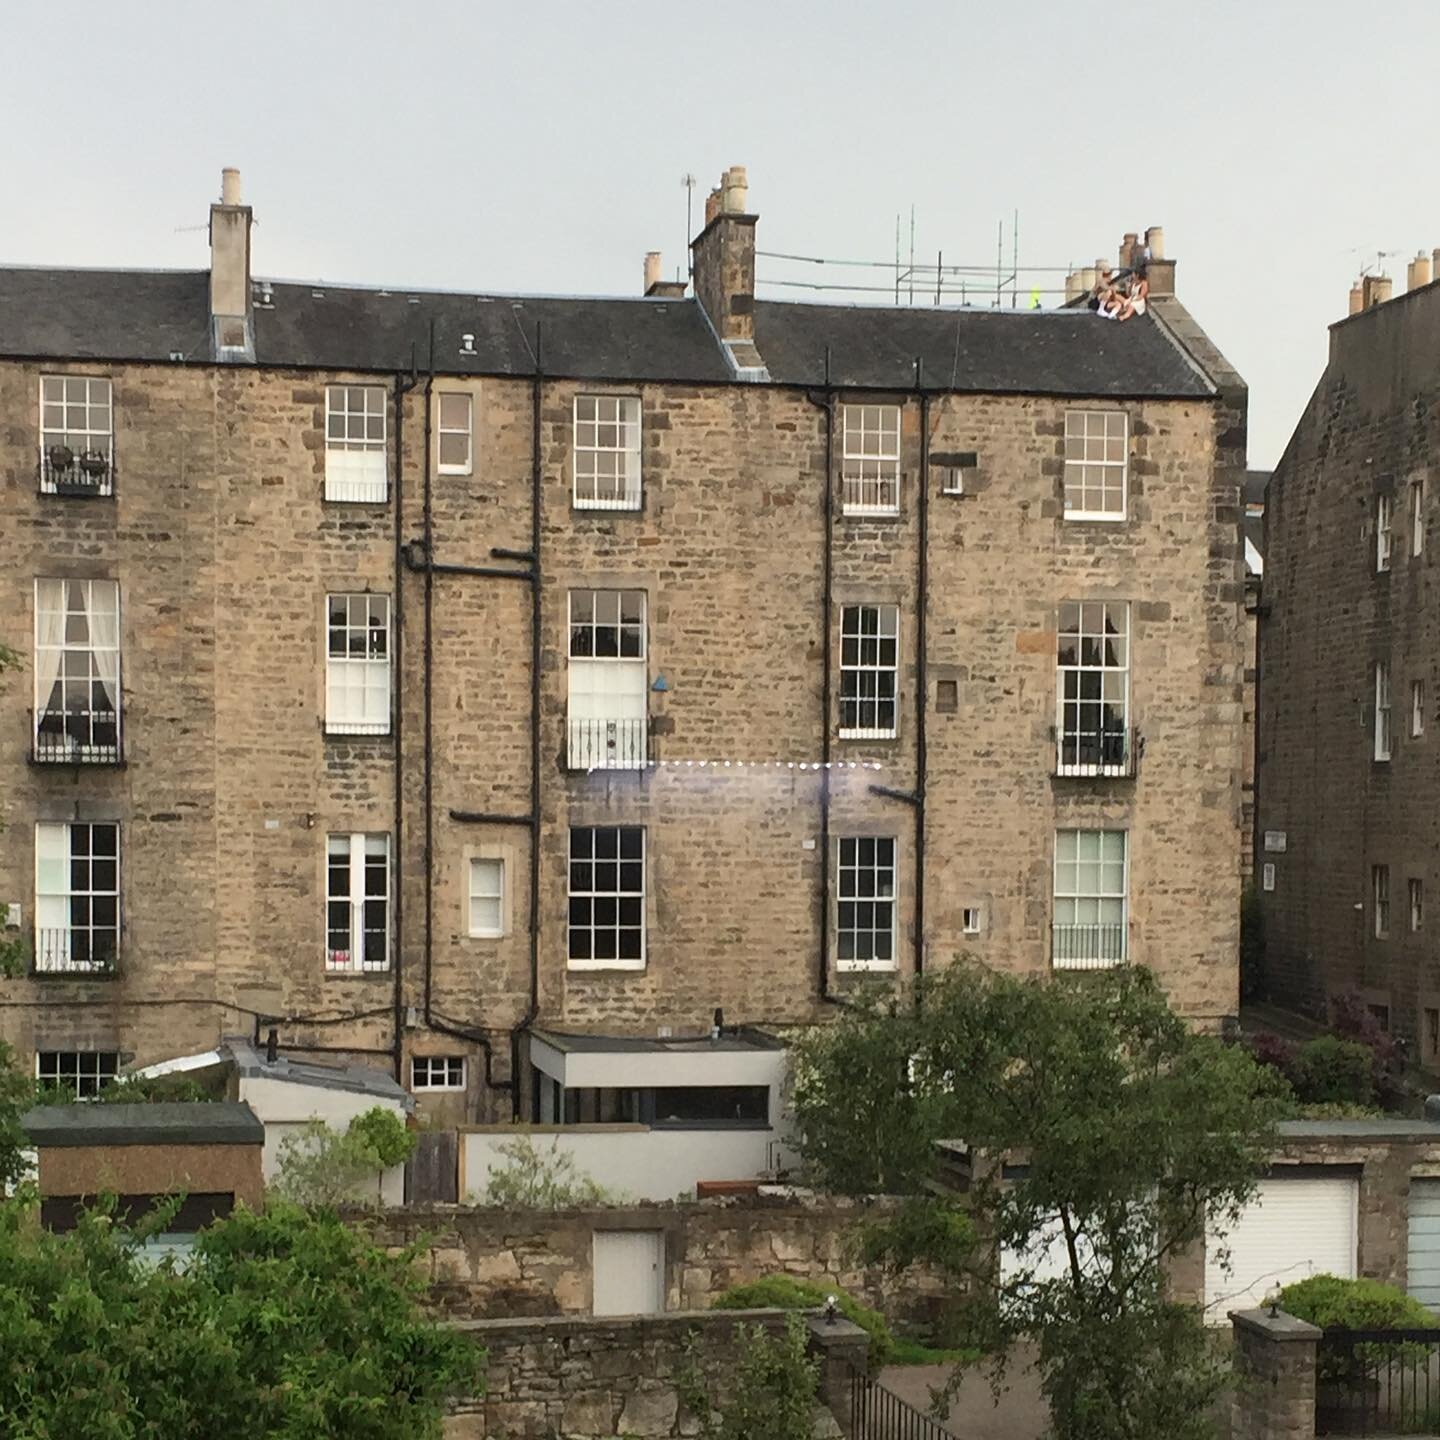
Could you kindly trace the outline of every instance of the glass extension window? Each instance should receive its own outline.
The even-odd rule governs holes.
[[[413,1056],[411,1064],[411,1091],[463,1091],[466,1087],[466,1069],[464,1056]]]
[[[841,670],[840,737],[846,739],[894,738],[897,730],[898,607],[887,605],[846,605],[841,609]]]
[[[1052,959],[1055,969],[1082,969],[1105,968],[1125,962],[1127,954],[1127,836],[1125,831],[1091,830],[1061,830],[1056,833]]]
[[[1068,520],[1122,520],[1126,517],[1127,496],[1128,416],[1123,410],[1068,410],[1065,416],[1064,512]]]
[[[641,507],[641,413],[639,397],[604,395],[576,395],[574,405],[574,504],[576,508],[634,510]]]
[[[34,691],[34,758],[39,763],[117,763],[121,758],[121,713],[119,587],[116,581],[41,579],[35,580]]]
[[[899,513],[900,469],[900,407],[892,405],[870,405],[853,404],[842,406],[842,508],[846,515],[894,515]]]
[[[1391,758],[1392,744],[1392,719],[1390,669],[1387,662],[1376,662],[1374,669],[1374,717],[1373,758],[1377,761],[1387,761]]]
[[[327,597],[326,732],[333,734],[389,734],[391,722],[390,600],[386,594],[333,594]]]
[[[893,837],[841,836],[838,842],[837,907],[837,967],[842,970],[887,970],[896,968],[896,842]]]
[[[617,769],[644,769],[648,758],[648,663],[646,657],[646,596],[644,591],[572,590],[569,595],[568,686],[568,767],[572,770]]]
[[[326,387],[326,439],[325,500],[355,503],[384,503],[388,496],[388,475],[386,453],[386,390],[381,386],[341,385]]]
[[[326,940],[326,969],[333,972],[377,972],[389,969],[389,836],[384,834],[331,834],[327,841]]]
[[[618,968],[643,969],[645,962],[645,831],[637,826],[570,827],[568,954],[570,969]]]
[[[437,414],[438,472],[443,475],[470,475],[473,467],[472,446],[473,399],[471,395],[463,393],[439,393]]]
[[[484,938],[497,938],[505,934],[505,865],[503,859],[476,857],[469,861],[468,898],[468,932],[471,937]]]
[[[119,827],[116,823],[42,822],[35,826],[36,885],[36,925],[35,968],[38,973],[113,972],[118,960],[120,932]]]
[[[1129,671],[1128,603],[1088,601],[1062,603],[1058,614],[1057,693],[1058,774],[1070,776],[1127,775],[1130,771],[1131,748],[1128,723]]]
[[[119,1061],[118,1051],[38,1051],[36,1057],[36,1079],[42,1085],[72,1091],[77,1099],[87,1099],[95,1096],[118,1075]]]
[[[42,493],[111,495],[113,491],[113,421],[111,381],[104,379],[65,375],[41,377],[40,473]]]

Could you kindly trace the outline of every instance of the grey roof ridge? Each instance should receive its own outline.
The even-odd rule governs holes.
[[[28,271],[46,273],[117,274],[133,274],[179,276],[192,276],[210,273],[208,267],[171,267],[92,265],[63,265],[0,261],[0,271]]]
[[[785,305],[790,306],[923,315],[958,315],[990,314],[1020,319],[1050,318],[1083,313],[1077,306],[1057,306],[1039,309],[1019,308],[1009,309],[987,305],[915,305],[857,301],[810,300],[766,295],[762,301],[767,305]]]
[[[651,305],[686,304],[695,303],[699,309],[697,296],[685,296],[678,299],[660,296],[612,295],[589,292],[529,292],[413,285],[399,286],[386,284],[334,281],[254,274],[251,284],[281,285],[313,290],[355,292],[387,296],[421,295],[455,299],[472,298],[478,302],[493,301],[595,301]]]
[[[1170,322],[1165,318],[1161,304],[1157,304],[1156,298],[1152,297],[1147,307],[1148,312],[1154,320],[1161,333],[1172,345],[1190,367],[1206,383],[1213,395],[1219,395],[1221,390],[1220,382],[1182,340]],[[1160,302],[1172,302],[1193,326],[1201,328],[1176,296],[1161,296]],[[1219,355],[1218,346],[1215,353]]]

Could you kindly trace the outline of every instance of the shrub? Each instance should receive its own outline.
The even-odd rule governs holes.
[[[573,1154],[558,1149],[558,1136],[543,1153],[529,1135],[522,1135],[496,1146],[505,1163],[492,1169],[478,1198],[480,1204],[517,1209],[560,1209],[620,1203],[623,1197],[601,1185],[577,1167]]]
[[[1343,1039],[1336,1035],[1321,1035],[1305,1043],[1295,1054],[1291,1070],[1291,1080],[1298,1099],[1304,1104],[1369,1105],[1375,1100],[1375,1070],[1373,1052],[1360,1041]]]
[[[305,1208],[332,1208],[346,1203],[379,1204],[383,1172],[409,1158],[416,1145],[416,1137],[393,1112],[377,1106],[354,1118],[343,1133],[330,1129],[323,1120],[311,1120],[280,1142],[274,1188],[281,1197]]]
[[[727,1378],[720,1401],[713,1401],[702,1374],[700,1352],[693,1332],[688,1341],[684,1361],[676,1379],[683,1404],[697,1418],[701,1440],[812,1440],[820,1361],[808,1355],[808,1336],[798,1317],[788,1316],[783,1334],[772,1337],[760,1326],[737,1326],[738,1366]]]
[[[1256,1061],[1281,1073],[1287,1080],[1291,1078],[1295,1057],[1295,1046],[1288,1040],[1272,1032],[1262,1031],[1251,1037],[1248,1043],[1251,1054]]]
[[[1338,1327],[1355,1330],[1376,1329],[1420,1329],[1436,1327],[1436,1318],[1426,1307],[1397,1287],[1371,1279],[1346,1279],[1322,1273],[1284,1287],[1281,1292],[1281,1309],[1322,1329]]]
[[[1404,1057],[1399,1040],[1382,1028],[1362,996],[1355,991],[1331,997],[1330,1004],[1331,1025],[1335,1033],[1344,1039],[1356,1041],[1368,1047],[1372,1057],[1373,1088],[1378,1101],[1387,1108],[1396,1108],[1405,1099]]]
[[[864,1306],[843,1290],[819,1285],[784,1274],[777,1274],[726,1289],[713,1303],[713,1308],[731,1310],[775,1307],[792,1310],[809,1310],[823,1308],[831,1294],[835,1297],[839,1311],[844,1317],[864,1330],[870,1338],[869,1349],[870,1364],[873,1370],[889,1362],[894,1352],[895,1342],[885,1318],[879,1312]]]

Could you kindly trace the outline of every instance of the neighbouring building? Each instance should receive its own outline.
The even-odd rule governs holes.
[[[709,200],[689,293],[647,259],[644,297],[558,299],[282,282],[251,273],[251,215],[231,171],[211,212],[209,272],[0,269],[0,638],[25,659],[0,692],[0,913],[32,940],[29,973],[0,983],[0,1032],[43,1077],[91,1090],[119,1068],[212,1048],[223,1035],[276,1028],[281,1052],[389,1064],[427,1113],[484,1122],[517,1114],[599,1122],[753,1126],[763,1078],[735,1083],[736,1051],[709,1039],[817,1023],[862,982],[946,965],[964,953],[1014,973],[1143,963],[1193,1022],[1215,1028],[1236,1011],[1242,749],[1244,385],[1178,301],[1160,231],[1149,232],[1151,313],[1120,325],[1088,313],[776,303],[756,298],[756,219],[738,166]],[[595,1058],[597,1041],[634,1052],[635,1081]],[[616,1074],[563,1094],[565,1074]]]
[[[1245,657],[1243,679],[1244,764],[1242,786],[1241,861],[1242,875],[1249,880],[1254,864],[1255,771],[1258,620],[1264,570],[1264,515],[1266,490],[1270,477],[1269,471],[1247,470],[1242,489],[1243,512],[1241,521],[1245,576]]]
[[[1414,1056],[1432,1068],[1440,1061],[1440,960],[1428,938],[1427,891],[1435,895],[1440,780],[1433,751],[1437,738],[1435,636],[1440,627],[1440,593],[1429,579],[1432,559],[1429,535],[1440,447],[1440,290],[1424,255],[1410,264],[1408,292],[1393,299],[1387,277],[1367,276],[1352,292],[1350,315],[1331,326],[1328,364],[1270,481],[1265,512],[1266,547],[1259,636],[1256,881],[1263,908],[1266,988],[1271,999],[1320,1016],[1339,993],[1359,992],[1383,1025],[1412,1042]]]

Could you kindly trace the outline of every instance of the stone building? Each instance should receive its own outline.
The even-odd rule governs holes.
[[[1440,962],[1427,938],[1426,892],[1435,893],[1439,786],[1433,748],[1437,742],[1435,635],[1440,623],[1440,593],[1432,581],[1429,530],[1440,450],[1440,286],[1431,282],[1431,260],[1422,256],[1410,265],[1408,292],[1393,299],[1387,277],[1367,276],[1352,292],[1350,315],[1330,327],[1329,361],[1270,481],[1265,514],[1266,544],[1260,630],[1257,880],[1263,906],[1267,988],[1272,999],[1320,1015],[1339,993],[1359,991],[1381,1022],[1415,1044],[1415,1056],[1433,1066],[1440,1057]]]
[[[566,1087],[529,1063],[530,1031],[614,1041],[815,1023],[859,984],[944,965],[963,952],[1017,973],[1134,962],[1154,968],[1185,1015],[1212,1027],[1236,1011],[1243,578],[1238,527],[1245,387],[1174,296],[1174,267],[1151,232],[1152,313],[1120,325],[1087,312],[787,305],[755,298],[756,222],[738,166],[710,198],[689,294],[648,262],[644,298],[560,299],[281,283],[251,275],[250,216],[232,171],[212,211],[209,272],[0,270],[0,635],[25,661],[0,692],[0,908],[30,941],[29,973],[0,982],[0,1031],[40,1073],[90,1087],[116,1067],[211,1047],[223,1033],[275,1031],[282,1051],[386,1057],[427,1108],[450,1118],[743,1120],[754,1089],[717,1068],[716,1086]]]

